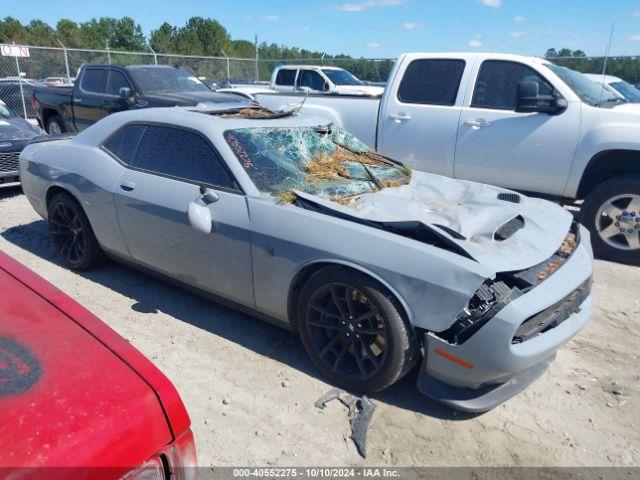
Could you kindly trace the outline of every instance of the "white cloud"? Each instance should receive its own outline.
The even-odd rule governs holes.
[[[275,21],[279,20],[279,16],[277,15],[264,15],[260,17],[260,18],[267,21]]]
[[[501,6],[502,2],[502,0],[481,0],[482,4],[488,7],[494,8],[498,8]]]
[[[522,30],[517,30],[519,31],[513,31],[509,33],[509,36],[513,38],[519,38],[526,35],[526,32]]]
[[[407,0],[364,0],[358,2],[350,3],[346,3],[340,6],[340,10],[348,12],[358,12],[366,10],[372,8],[382,7],[397,6],[405,4]]]
[[[365,44],[366,47],[371,48],[379,48],[380,46],[381,45],[377,42],[369,42]]]
[[[632,35],[628,37],[629,40],[636,41],[640,41],[640,34],[638,35]]]
[[[519,23],[523,22],[526,19],[522,16],[517,16],[515,17],[514,18],[514,22]]]
[[[481,34],[477,34],[468,42],[469,47],[474,48],[478,48],[482,47],[483,43],[482,40],[482,36]]]
[[[293,30],[296,33],[306,33],[311,31],[311,28],[307,26],[302,26],[304,27],[298,27]]]
[[[422,23],[414,22],[406,22],[403,24],[403,28],[407,30],[416,30],[424,28]]]

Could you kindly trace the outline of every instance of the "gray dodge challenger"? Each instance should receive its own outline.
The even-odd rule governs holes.
[[[500,188],[419,172],[373,151],[349,133],[323,119],[291,112],[278,112],[259,107],[210,109],[204,106],[135,110],[110,115],[71,139],[42,139],[29,145],[19,158],[23,189],[32,206],[48,222],[52,246],[67,266],[80,271],[98,266],[107,257],[135,266],[298,333],[314,365],[332,382],[351,391],[370,393],[390,387],[420,361],[419,391],[458,410],[487,411],[521,391],[542,374],[560,346],[585,326],[591,312],[592,253],[587,231],[573,220],[572,215],[557,205]]]

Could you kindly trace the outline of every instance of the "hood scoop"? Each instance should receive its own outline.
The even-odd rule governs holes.
[[[503,241],[509,238],[519,230],[525,227],[525,219],[520,215],[518,215],[511,220],[504,224],[499,228],[495,232],[493,237],[495,241]]]

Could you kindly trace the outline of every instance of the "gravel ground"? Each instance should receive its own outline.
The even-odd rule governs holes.
[[[547,373],[523,393],[493,411],[477,416],[458,414],[421,396],[415,388],[416,372],[372,400],[378,406],[368,433],[368,459],[361,459],[350,439],[346,408],[333,401],[321,412],[313,403],[331,387],[315,372],[296,336],[123,266],[113,263],[89,273],[77,274],[62,267],[49,246],[45,223],[36,215],[19,189],[0,190],[0,249],[16,258],[83,304],[150,358],[176,385],[191,416],[201,466],[262,465],[391,466],[640,466],[640,269],[602,261],[595,262],[596,310],[589,325],[563,348]]]

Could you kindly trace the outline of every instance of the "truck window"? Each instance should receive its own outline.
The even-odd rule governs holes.
[[[540,94],[547,95],[553,94],[553,88],[543,77],[530,67],[517,62],[496,60],[487,60],[482,63],[475,85],[471,107],[510,110],[515,110],[517,102],[517,84],[521,81],[536,81],[539,85]]]
[[[166,176],[182,179],[196,183],[237,190],[233,180],[219,156],[214,152],[205,139],[198,134],[193,132],[168,126],[154,125],[148,125],[137,148],[133,161],[133,167]]]
[[[299,87],[306,87],[318,91],[323,91],[324,84],[325,82],[321,75],[316,72],[312,70],[301,70],[299,83]]]
[[[104,148],[124,163],[130,165],[133,159],[133,157],[146,126],[142,124],[130,124],[121,129],[109,138],[104,144]]]
[[[110,70],[109,73],[107,83],[106,93],[112,95],[119,95],[120,89],[124,87],[131,88],[129,83],[125,76],[121,72],[114,70]]]
[[[295,81],[296,69],[281,69],[277,72],[275,83],[282,86],[293,86]]]
[[[86,69],[82,75],[81,87],[83,91],[94,93],[105,93],[105,85],[106,75],[107,71],[103,69]]]
[[[412,61],[408,66],[399,87],[397,95],[399,102],[406,103],[436,105],[445,105],[450,106],[455,104],[461,80],[465,67],[465,61],[456,59],[418,59]]]

